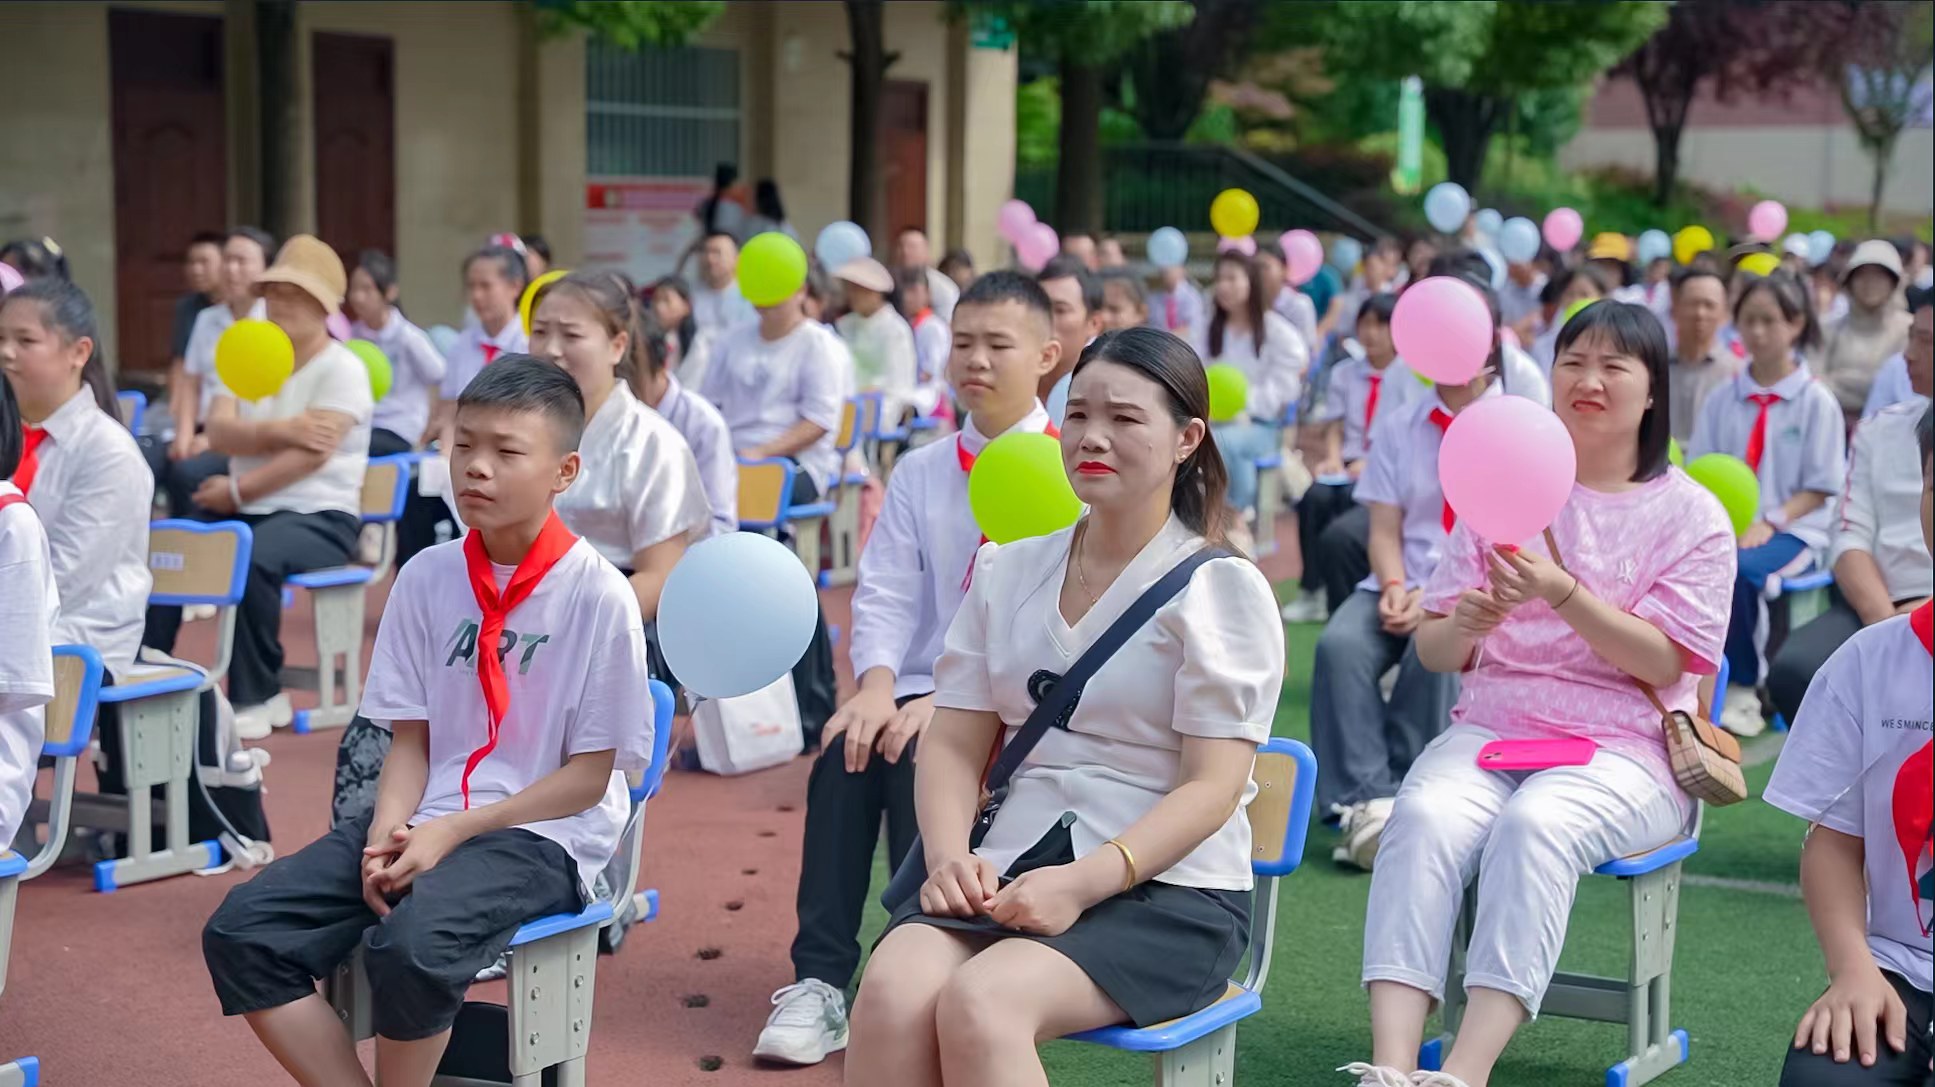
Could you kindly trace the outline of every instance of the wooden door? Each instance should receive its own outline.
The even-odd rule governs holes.
[[[887,226],[894,236],[907,227],[927,228],[927,138],[928,88],[926,82],[890,80],[885,83],[882,108],[882,164],[886,196]]]
[[[395,257],[395,178],[393,44],[389,38],[319,32],[313,35],[313,65],[317,221],[319,233],[351,266],[361,249],[376,249]]]
[[[227,220],[223,23],[218,17],[116,9],[109,10],[111,141],[115,228],[118,362],[121,371],[163,370],[168,362],[174,306],[186,288],[182,268],[185,246],[196,232],[223,229]]]

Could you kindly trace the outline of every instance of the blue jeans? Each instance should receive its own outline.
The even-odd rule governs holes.
[[[1277,426],[1246,419],[1240,419],[1225,423],[1212,424],[1211,431],[1229,473],[1228,502],[1238,510],[1253,509],[1256,502],[1258,483],[1257,459],[1280,452],[1280,430]]]
[[[1760,547],[1739,550],[1731,618],[1725,645],[1725,654],[1729,667],[1731,684],[1756,687],[1761,677],[1759,628],[1762,621],[1762,594],[1768,578],[1792,565],[1807,547],[1802,540],[1788,533],[1779,533]]]

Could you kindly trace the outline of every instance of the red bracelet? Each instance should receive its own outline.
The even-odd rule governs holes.
[[[1394,586],[1402,587],[1405,583],[1403,579],[1397,578],[1388,579],[1383,582],[1382,588],[1387,589]]]

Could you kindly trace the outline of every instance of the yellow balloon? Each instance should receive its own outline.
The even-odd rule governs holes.
[[[565,269],[554,269],[539,276],[528,284],[520,299],[519,306],[519,313],[522,326],[528,336],[531,332],[534,303],[539,291],[570,273]]]
[[[1245,190],[1232,188],[1223,191],[1214,199],[1210,212],[1211,224],[1219,236],[1227,238],[1245,237],[1254,234],[1260,220],[1260,209],[1255,197]]]
[[[251,402],[274,396],[291,375],[294,368],[294,350],[292,342],[284,330],[267,320],[249,318],[235,322],[218,338],[214,354],[215,371],[223,386],[241,400]]]
[[[1715,245],[1715,240],[1711,232],[1703,226],[1691,225],[1681,229],[1673,238],[1673,252],[1676,261],[1681,264],[1687,264],[1700,253],[1712,250]]]
[[[1743,256],[1736,264],[1737,268],[1755,275],[1764,277],[1771,274],[1779,268],[1779,258],[1770,253],[1758,252]]]

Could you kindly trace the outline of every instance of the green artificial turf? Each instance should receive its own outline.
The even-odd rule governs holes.
[[[1774,1083],[1793,1025],[1823,984],[1822,966],[1803,906],[1794,891],[1802,824],[1756,800],[1708,813],[1700,853],[1687,864],[1689,876],[1756,882],[1754,890],[1695,882],[1682,890],[1673,987],[1673,1024],[1690,1033],[1692,1060],[1656,1082],[1668,1087],[1742,1087]],[[1238,1083],[1255,1087],[1349,1082],[1332,1069],[1369,1056],[1368,1003],[1358,983],[1368,874],[1339,869],[1328,860],[1333,832],[1313,826],[1303,868],[1282,882],[1273,966],[1261,1011],[1238,1030]],[[1625,1027],[1547,1018],[1523,1028],[1492,1077],[1496,1087],[1602,1085],[1606,1067],[1624,1056]],[[1593,876],[1582,881],[1562,962],[1563,969],[1623,976],[1630,932],[1626,883]],[[1043,1051],[1051,1082],[1060,1087],[1135,1087],[1153,1082],[1149,1058],[1070,1043],[1054,1043]],[[1287,646],[1289,667],[1276,724],[1276,734],[1307,739],[1310,668],[1318,626],[1289,627]],[[871,909],[863,942],[870,947],[886,917]],[[1771,770],[1771,762],[1748,771],[1757,796]],[[883,860],[876,873],[876,893],[886,879]]]

